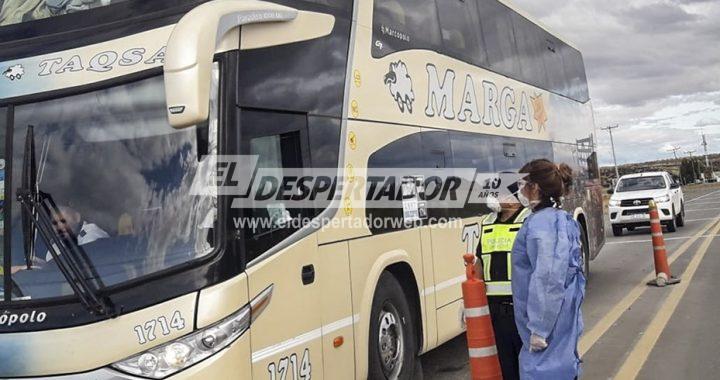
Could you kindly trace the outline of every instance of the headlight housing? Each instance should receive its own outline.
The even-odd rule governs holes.
[[[609,205],[615,207],[620,206],[621,202],[620,200],[612,199],[609,200]]]
[[[130,374],[155,379],[162,379],[181,371],[209,357],[227,347],[241,336],[248,330],[251,324],[269,304],[273,286],[271,285],[251,301],[233,314],[214,324],[185,336],[150,349],[111,365],[115,369]]]
[[[654,198],[655,202],[668,202],[670,201],[670,197],[669,194],[665,194],[665,195],[658,197],[656,197]]]

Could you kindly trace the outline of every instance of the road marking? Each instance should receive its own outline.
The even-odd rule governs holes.
[[[638,240],[616,241],[604,243],[607,245],[619,244],[632,243],[648,243],[653,241],[649,239],[645,240]],[[720,235],[713,235],[705,234],[707,235],[695,236],[686,236],[678,237],[664,238],[665,241],[674,240],[681,240],[695,238],[702,238],[712,236],[720,236]],[[715,220],[717,218],[711,218],[711,219]]]
[[[581,357],[588,352],[597,341],[613,326],[626,310],[628,310],[647,288],[646,283],[656,277],[654,271],[651,271],[621,300],[601,319],[588,331],[582,337],[578,345],[578,351]],[[690,248],[692,244],[713,227],[716,223],[720,221],[719,217],[705,226],[695,235],[680,246],[675,253],[668,258],[668,264],[670,265]]]
[[[688,212],[703,211],[707,211],[720,210],[720,208],[706,208],[702,209],[687,209],[684,211]]]
[[[682,298],[689,286],[700,264],[707,252],[715,236],[711,236],[705,239],[697,252],[688,265],[683,275],[683,281],[673,287],[669,295],[661,306],[658,312],[652,320],[634,347],[617,373],[614,379],[635,379],[649,356],[670,319],[677,308]],[[720,231],[720,223],[713,228],[713,235]]]
[[[693,219],[689,219],[685,220],[686,222],[703,221],[707,220],[711,220],[715,219],[714,217],[712,218],[707,218]]]
[[[698,203],[694,203],[694,205],[710,204],[719,204],[720,202],[700,202]]]
[[[720,190],[716,190],[716,191],[711,192],[707,194],[697,197],[687,201],[686,203],[688,203],[696,201],[700,199],[702,199],[716,193],[720,192]]]

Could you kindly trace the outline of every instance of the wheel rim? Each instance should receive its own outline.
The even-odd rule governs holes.
[[[389,379],[397,379],[402,368],[404,356],[403,354],[404,348],[404,334],[401,322],[401,318],[395,306],[390,303],[386,302],[383,307],[379,315],[378,350],[384,375]]]

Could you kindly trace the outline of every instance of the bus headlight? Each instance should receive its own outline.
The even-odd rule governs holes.
[[[155,379],[162,379],[187,368],[211,356],[231,344],[248,330],[251,324],[269,304],[272,291],[272,284],[248,304],[230,316],[212,325],[185,336],[153,348],[111,365],[114,369],[130,374]]]

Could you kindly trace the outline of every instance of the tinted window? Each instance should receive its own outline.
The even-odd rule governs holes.
[[[551,161],[553,160],[552,143],[550,142],[544,141],[526,140],[525,144],[525,158],[528,162],[537,159],[547,159]]]
[[[451,142],[453,157],[453,163],[455,168],[475,168],[477,173],[490,173],[494,172],[494,161],[492,143],[493,137],[489,136],[464,132],[451,132]],[[469,203],[464,208],[450,210],[451,216],[456,217],[465,218],[484,214],[490,211],[483,203]]]
[[[315,115],[323,115],[341,117],[344,93],[344,85],[346,69],[350,22],[343,19],[336,19],[332,35],[313,40],[259,49],[241,50],[239,54],[239,70],[238,101],[242,106],[269,109],[275,109],[305,112]]]
[[[457,0],[445,0],[437,2],[442,37],[444,47],[451,55],[465,58],[465,60],[478,65],[485,65],[486,61],[484,50],[478,43],[477,15],[476,4],[474,1]]]
[[[542,40],[543,53],[542,58],[546,72],[546,81],[545,88],[553,92],[568,95],[569,79],[565,75],[562,57],[562,50],[566,48],[566,44],[543,29],[538,27]]]
[[[422,168],[428,168],[427,176],[438,175],[446,175],[450,174],[453,166],[453,162],[448,131],[432,131],[421,133],[422,143]],[[429,200],[427,204],[428,210],[428,217],[440,218],[448,216],[447,203],[437,197]],[[428,191],[434,191],[439,182],[435,181],[435,185],[427,184]],[[429,178],[424,179],[429,180]]]
[[[583,102],[589,101],[589,95],[586,74],[582,56],[580,52],[568,45],[564,45],[561,53],[563,62],[564,73],[566,77],[566,84],[567,88],[566,95],[573,99]]]
[[[393,187],[395,191],[400,185],[403,177],[419,174],[411,172],[408,168],[417,168],[424,159],[421,153],[422,142],[420,133],[415,133],[392,142],[369,156],[368,163],[368,199],[378,193],[378,187],[383,186],[382,182],[376,184],[373,189],[371,181],[374,176],[380,177],[375,169],[385,168],[396,169]],[[397,208],[373,208],[369,206],[366,209],[367,218],[371,221],[370,230],[374,233],[382,233],[402,229],[402,224],[393,223],[393,221],[404,221],[401,200],[397,200]],[[430,161],[440,162],[440,154]],[[386,221],[389,223],[380,223],[375,221]]]
[[[19,1],[8,0],[0,2],[0,26],[4,26],[13,24],[26,22],[80,12],[92,9],[122,2],[128,0],[94,0],[72,1],[56,1],[35,0]]]
[[[517,77],[521,70],[513,27],[512,12],[509,8],[499,2],[494,1],[478,1],[478,10],[483,40],[487,54],[488,66],[493,71],[513,77]]]
[[[525,156],[524,142],[522,140],[499,137],[494,137],[493,149],[494,149],[493,153],[495,160],[495,164],[494,171],[498,172],[509,171],[516,172],[528,161]]]
[[[547,50],[545,47],[546,43],[544,36],[539,27],[522,16],[513,12],[512,15],[514,32],[518,50],[521,72],[520,80],[546,89],[547,77],[545,73],[544,56]]]
[[[241,154],[258,156],[257,169],[263,169],[263,174],[281,178],[289,178],[298,174],[295,168],[336,168],[338,160],[340,129],[340,120],[332,118],[308,116],[304,114],[242,109],[241,114]],[[276,245],[303,226],[297,223],[287,223],[290,219],[314,217],[329,205],[330,201],[326,199],[317,201],[314,208],[301,208],[289,201],[280,199],[269,204],[245,209],[244,216],[253,222],[245,226],[245,240],[246,260],[250,261]]]
[[[373,43],[372,47],[373,57],[381,57],[396,51],[411,49],[435,49],[441,45],[441,35],[438,22],[437,8],[434,0],[376,0],[373,15]]]

